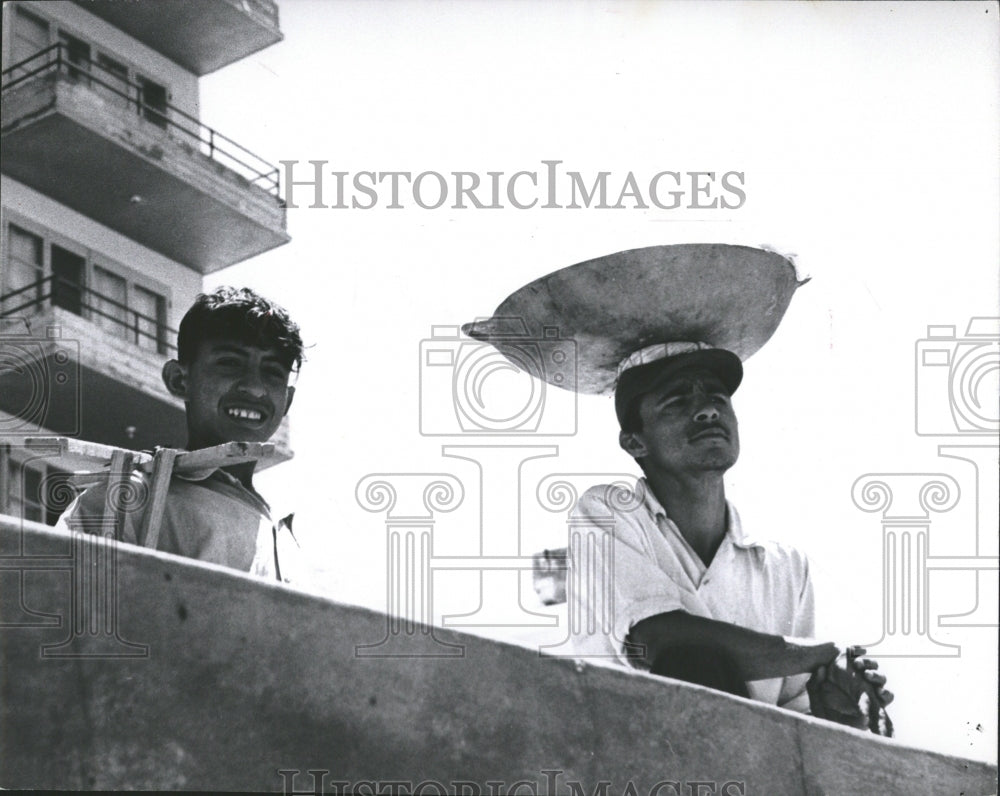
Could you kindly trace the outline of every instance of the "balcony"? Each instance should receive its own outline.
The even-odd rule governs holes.
[[[184,403],[167,392],[160,376],[164,362],[175,354],[176,330],[71,280],[49,277],[0,298],[0,431],[63,435],[131,449],[150,449],[156,446],[182,447],[186,439]],[[275,443],[277,455],[265,461],[268,466],[291,459],[287,416],[271,441]]]
[[[93,61],[72,53],[60,42],[5,70],[2,76],[3,125],[0,134],[0,169],[6,174],[130,238],[204,275],[287,243],[285,208],[279,194],[278,169],[198,120]]]
[[[199,76],[207,74],[269,46],[281,40],[277,4],[271,0],[135,0],[129,3],[119,0],[74,0],[77,4]]]

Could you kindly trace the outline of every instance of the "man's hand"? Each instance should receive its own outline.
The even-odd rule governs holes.
[[[892,737],[892,723],[884,709],[894,698],[892,692],[884,688],[886,681],[885,676],[877,672],[878,662],[864,656],[866,650],[861,647],[848,647],[843,660],[839,657],[827,665],[819,666],[814,672],[807,685],[812,714],[819,717],[859,729],[868,729],[874,733]]]

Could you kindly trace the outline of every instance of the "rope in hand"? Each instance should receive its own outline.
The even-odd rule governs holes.
[[[866,729],[875,734],[886,737],[893,737],[893,724],[878,694],[878,687],[867,678],[865,673],[869,670],[862,661],[860,666],[854,662],[866,653],[863,647],[848,647],[846,651],[846,667],[837,666],[835,661],[816,670],[807,684],[813,714],[824,719],[859,729]]]
[[[893,723],[879,697],[875,685],[865,678],[862,671],[860,679],[867,697],[867,724],[869,731],[877,735],[888,737],[893,737]],[[865,653],[863,649],[856,647],[850,647],[847,651],[847,659],[848,667],[855,669],[854,661],[859,655]]]

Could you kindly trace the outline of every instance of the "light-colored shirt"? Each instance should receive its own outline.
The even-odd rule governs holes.
[[[156,547],[158,550],[221,565],[270,579],[291,582],[296,563],[298,545],[291,531],[290,515],[276,523],[271,520],[270,507],[258,493],[246,488],[239,480],[223,470],[217,469],[186,475],[174,474],[171,479]],[[91,533],[100,533],[107,491],[105,483],[88,489],[71,504],[57,522],[56,527]],[[121,540],[130,544],[146,545],[140,529],[148,494],[143,476],[136,472],[132,477],[135,499],[127,502],[123,519]]]
[[[571,632],[579,655],[611,658],[627,665],[622,646],[633,625],[648,617],[677,610],[765,633],[785,636],[812,637],[814,633],[814,598],[806,557],[794,548],[769,541],[758,541],[744,532],[734,505],[727,504],[727,531],[711,563],[707,567],[673,523],[645,481],[640,478],[633,492],[618,484],[593,487],[580,498],[571,515],[570,564],[568,591]],[[753,699],[805,712],[809,707],[805,687],[809,674],[747,683]]]

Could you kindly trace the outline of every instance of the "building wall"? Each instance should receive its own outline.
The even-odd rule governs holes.
[[[141,302],[151,291],[165,301],[156,300],[156,322],[175,329],[203,286],[202,276],[194,269],[177,262],[4,174],[0,180],[0,288],[20,288],[37,278],[31,266],[8,270],[13,238],[21,251],[41,240],[41,277],[53,277],[54,246],[71,253],[74,272],[83,258],[81,285],[148,315]],[[107,117],[125,125],[130,143],[146,134],[156,139],[151,147],[178,134],[143,113],[144,123],[136,120],[139,79],[149,80],[165,88],[168,107],[143,99],[155,111],[195,133],[199,114],[199,84],[196,75],[69,0],[12,0],[3,4],[0,56],[3,70],[60,41],[64,33],[88,45],[89,76],[127,92],[128,99],[93,80],[67,80],[82,75],[67,63],[63,67],[63,83],[76,86],[87,101],[106,104]],[[122,388],[162,400],[163,409],[179,410],[180,402],[167,396],[160,379],[160,367],[165,356],[159,331],[130,338],[123,321],[131,312],[114,319],[100,313],[121,311],[92,296],[88,299],[101,305],[69,310],[62,304],[42,310],[46,318],[53,318],[81,345],[79,364]],[[50,523],[59,514],[46,505],[38,488],[51,476],[58,477],[60,469],[0,447],[0,511]],[[250,215],[262,212],[276,215],[275,224],[284,229],[284,214],[263,191],[249,190],[242,178],[215,163],[206,171],[204,157],[177,144],[184,154],[170,161],[192,185],[217,193],[224,189],[231,205]],[[280,461],[289,458],[287,420],[275,436]],[[124,279],[124,297],[102,290],[101,280],[117,289]],[[28,18],[27,35],[15,36],[19,16]],[[116,82],[115,75],[98,64],[123,67],[119,75],[129,82]],[[17,306],[34,298],[31,292],[21,292],[12,300]],[[167,422],[159,416],[148,420],[151,425]],[[0,424],[13,419],[0,410]],[[179,444],[178,440],[161,439],[158,444]],[[136,338],[145,342],[145,352],[136,347]],[[93,185],[94,196],[100,198],[101,185]],[[173,346],[174,336],[167,332],[166,342]],[[147,85],[142,97],[153,97]],[[11,225],[24,234],[11,235]],[[40,309],[27,307],[25,315]],[[108,411],[98,396],[97,405]],[[40,58],[32,67],[44,66]]]
[[[91,44],[91,57],[102,50],[129,67],[130,75],[137,73],[168,88],[167,101],[182,111],[197,118],[199,114],[199,93],[197,77],[174,62],[68,0],[54,0],[50,2],[28,2],[22,1],[5,3],[3,14],[2,64],[4,69],[11,66],[14,49],[12,45],[13,27],[17,6],[50,23],[50,44],[58,41],[56,30],[62,30]]]
[[[120,234],[8,177],[0,177],[0,194],[3,198],[0,213],[0,242],[1,262],[5,262],[8,255],[8,224],[14,224],[87,257],[89,273],[96,263],[126,278],[130,289],[136,284],[167,298],[167,325],[176,330],[183,315],[202,288],[202,277],[196,272]]]

